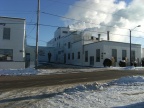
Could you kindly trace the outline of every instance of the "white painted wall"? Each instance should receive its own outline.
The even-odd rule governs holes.
[[[142,48],[142,58],[144,58],[144,48]]]
[[[95,62],[94,66],[96,67],[103,66],[103,62],[105,58],[110,58],[111,60],[112,56],[112,49],[117,49],[117,59],[116,66],[118,66],[119,61],[122,60],[122,50],[126,50],[127,51],[127,55],[128,61],[129,62],[130,55],[129,53],[130,47],[129,49],[129,44],[127,43],[116,42],[108,41],[102,41],[98,42],[90,44],[85,45],[84,49],[89,52],[89,54],[88,52],[89,56],[94,56],[94,59],[96,59],[96,49],[100,49],[101,56],[103,52],[104,53],[106,54],[103,54],[103,58],[100,59],[100,62]],[[140,59],[138,60],[141,60],[141,45],[132,44],[132,50],[136,51],[135,52],[135,57]],[[85,65],[89,65],[89,61],[88,63],[85,63]]]
[[[7,25],[3,26],[0,26],[0,49],[13,49],[13,62],[15,62],[14,64],[16,64],[18,62],[23,62],[25,65],[24,61],[25,63],[25,19],[15,18],[4,17],[0,17],[0,23],[4,23]],[[11,29],[10,36],[10,40],[4,40],[3,37],[3,28],[9,28]],[[22,65],[21,65],[23,69],[26,66]],[[15,68],[15,65],[14,66],[13,68]],[[1,61],[0,63],[1,65]],[[19,63],[18,64],[19,66]],[[8,67],[9,69],[9,66]]]
[[[21,69],[25,68],[25,62],[0,62],[0,69]]]
[[[64,54],[66,54],[66,64],[80,65],[85,66],[90,66],[90,56],[93,56],[94,58],[94,67],[99,67],[103,66],[103,62],[105,58],[110,58],[111,60],[112,54],[112,49],[117,49],[117,61],[116,66],[118,66],[119,61],[122,60],[122,50],[126,50],[127,52],[127,57],[129,60],[129,43],[116,42],[108,41],[98,41],[96,37],[93,38],[93,40],[90,38],[92,37],[87,34],[83,34],[82,32],[78,32],[72,33],[73,32],[68,30],[70,29],[66,28],[65,28],[61,27],[63,28],[58,28],[55,33],[54,40],[55,38],[57,39],[53,41],[53,44],[55,48],[55,55],[56,57],[55,62],[60,63],[64,63]],[[132,50],[134,50],[136,54],[135,55],[137,59],[138,57],[140,61],[141,59],[141,45],[136,44],[132,44]],[[100,62],[96,62],[96,49],[100,49],[101,57],[103,56],[104,57],[100,59]],[[88,51],[88,62],[85,62],[85,51]],[[62,33],[63,30],[68,31],[68,33],[67,35],[63,34]],[[68,42],[72,43],[70,48],[68,48]],[[80,53],[80,59],[77,59],[78,53],[79,51]],[[74,53],[74,60],[72,60],[72,53]],[[68,54],[70,54],[70,61],[68,58]],[[63,52],[59,54],[58,52]],[[59,38],[57,37],[62,36]],[[51,42],[48,43],[52,43],[52,40]],[[59,45],[60,43],[60,47]],[[83,46],[84,44],[84,48]],[[84,53],[83,51],[84,49]]]
[[[38,48],[39,52],[41,51],[44,53],[42,54],[39,53],[38,55],[38,59],[39,63],[42,62],[48,62],[48,53],[49,51],[52,55],[51,58],[51,62],[54,62],[55,60],[55,51],[54,53],[55,49],[56,48],[50,47],[39,46]],[[34,66],[35,60],[35,46],[26,46],[26,53],[30,53],[30,64]]]

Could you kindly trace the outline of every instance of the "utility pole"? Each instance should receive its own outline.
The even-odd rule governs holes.
[[[37,22],[36,26],[37,24],[36,35],[36,43],[35,56],[35,68],[37,68],[38,64],[38,44],[39,30],[39,25],[40,11],[40,0],[38,0],[37,14]]]
[[[135,28],[131,29],[129,29],[130,33],[130,66],[132,65],[132,61],[131,58],[132,60],[131,51],[131,34],[132,30],[133,30],[138,27],[141,27],[141,25],[136,26]]]
[[[131,29],[130,31],[130,67],[132,62],[131,59]]]

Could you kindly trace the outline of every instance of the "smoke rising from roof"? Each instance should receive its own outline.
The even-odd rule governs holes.
[[[129,3],[127,3],[123,0],[80,0],[76,2],[75,3],[75,4],[70,6],[68,11],[65,16],[66,17],[75,19],[77,20],[69,20],[63,19],[66,25],[69,25],[70,28],[76,30],[83,30],[85,29],[90,31],[95,35],[101,33],[101,35],[105,40],[106,38],[107,33],[105,32],[110,31],[110,40],[115,41],[125,42],[129,42],[129,29],[133,29],[134,27],[137,31],[132,30],[132,36],[139,37],[143,37],[144,35],[144,33],[138,31],[142,31],[144,30],[144,26],[141,24],[144,24],[144,0],[133,0]],[[135,28],[138,24],[142,26],[140,28]]]

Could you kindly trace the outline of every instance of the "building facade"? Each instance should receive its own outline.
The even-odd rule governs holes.
[[[54,52],[54,49],[56,48],[52,47],[39,46],[38,49],[38,60],[39,64],[44,63],[55,62],[54,59],[55,61],[55,56],[56,56]],[[35,51],[36,47],[34,46],[28,46],[27,44],[26,49],[26,67],[34,67],[35,65]]]
[[[129,64],[130,66],[130,44],[128,43],[117,42],[111,41],[109,39],[109,33],[108,36],[108,40],[101,40],[100,35],[99,33],[97,37],[92,36],[91,33],[87,32],[72,31],[67,27],[59,27],[56,31],[53,39],[47,43],[47,46],[53,46],[55,49],[54,54],[55,52],[55,59],[54,57],[56,63],[62,63],[76,65],[85,66],[102,67],[103,65],[103,60],[107,58],[112,59],[113,63],[113,66],[118,66],[120,60],[125,60],[128,66]],[[131,60],[133,61],[137,61],[138,64],[140,64],[141,58],[141,45],[139,44],[132,44],[132,48],[131,53],[132,55]]]
[[[14,68],[16,69],[21,68],[25,68],[25,19],[19,18],[4,17],[0,17],[0,69],[5,69]]]

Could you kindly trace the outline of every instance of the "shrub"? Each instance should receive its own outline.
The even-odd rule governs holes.
[[[126,63],[123,59],[123,61],[119,61],[119,66],[122,67],[126,67]]]
[[[104,67],[108,66],[108,67],[112,66],[112,61],[110,59],[106,58],[103,63]]]

